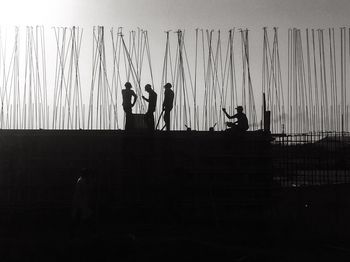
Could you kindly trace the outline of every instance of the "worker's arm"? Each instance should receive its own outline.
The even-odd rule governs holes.
[[[134,100],[132,104],[132,108],[135,104],[137,99],[137,96],[134,91],[132,95],[134,98]]]
[[[222,110],[225,114],[227,118],[232,119],[235,117],[231,116],[227,113],[225,108],[222,108]]]
[[[144,96],[141,97],[146,101],[149,102],[149,99],[148,99]]]

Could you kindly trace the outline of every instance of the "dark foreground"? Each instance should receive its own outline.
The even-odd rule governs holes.
[[[25,226],[19,227],[8,234],[1,233],[1,261],[138,261],[142,260],[151,261],[228,261],[348,261],[350,254],[349,243],[335,239],[329,239],[319,238],[312,234],[305,233],[291,225],[278,230],[272,227],[257,227],[254,223],[251,229],[242,231],[239,224],[235,224],[236,228],[229,231],[225,229],[212,227],[202,227],[195,226],[185,228],[181,226],[167,225],[158,226],[136,225],[128,225],[115,223],[111,224],[100,221],[96,228],[91,226],[88,231],[81,232],[73,238],[63,223],[53,226],[44,221],[39,227]]]
[[[141,260],[184,261],[212,260],[253,261],[348,261],[350,254],[349,228],[350,214],[350,191],[348,185],[340,185],[305,188],[282,188],[272,180],[275,172],[269,135],[257,132],[238,137],[226,132],[186,132],[160,133],[156,135],[142,133],[126,134],[120,131],[1,131],[0,136],[0,247],[0,261],[137,261]],[[78,224],[73,224],[71,213],[72,200],[76,181],[82,168],[88,168],[92,174],[90,182],[90,203],[93,213],[89,220]]]

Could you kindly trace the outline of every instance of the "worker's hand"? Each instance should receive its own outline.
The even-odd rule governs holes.
[[[145,98],[142,94],[142,98],[145,99]]]
[[[224,108],[221,109],[223,110],[221,111],[226,112],[226,109]]]

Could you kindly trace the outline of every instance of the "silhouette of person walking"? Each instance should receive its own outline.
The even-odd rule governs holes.
[[[165,126],[167,131],[170,131],[170,113],[173,107],[174,93],[171,89],[172,85],[170,83],[166,83],[164,87],[165,88],[164,95],[163,106],[164,116]]]
[[[237,112],[235,115],[231,116],[227,113],[225,108],[222,108],[222,110],[225,114],[227,118],[232,119],[236,118],[238,120],[234,122],[226,122],[227,126],[231,128],[232,131],[244,132],[248,130],[249,126],[248,124],[248,120],[246,116],[243,112],[243,107],[241,106],[237,106],[236,108]]]
[[[125,89],[122,90],[122,95],[123,103],[122,103],[126,118],[125,126],[125,130],[129,130],[133,128],[133,121],[132,108],[135,104],[137,99],[137,95],[135,93],[131,88],[132,88],[132,86],[130,82],[126,82],[124,86],[125,86]],[[132,103],[132,97],[134,98]]]
[[[145,87],[145,91],[149,93],[148,100],[146,97],[142,96],[143,99],[148,102],[148,109],[145,115],[145,120],[147,127],[148,130],[153,131],[154,129],[155,124],[154,121],[154,114],[156,107],[157,97],[157,93],[152,89],[150,84],[147,84]]]

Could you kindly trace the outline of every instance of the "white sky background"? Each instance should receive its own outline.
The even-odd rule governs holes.
[[[80,26],[84,28],[84,37],[89,39],[83,41],[83,51],[91,52],[89,44],[93,26],[98,25],[106,26],[107,31],[111,27],[116,28],[120,26],[125,27],[125,31],[133,30],[139,27],[149,31],[153,68],[160,71],[162,66],[165,40],[164,30],[175,30],[179,28],[186,29],[187,37],[197,28],[210,29],[220,29],[224,32],[231,28],[250,28],[250,53],[254,89],[256,90],[256,98],[261,89],[261,83],[262,27],[266,26],[270,28],[275,26],[279,27],[280,44],[280,54],[287,53],[287,30],[292,27],[305,28],[321,28],[349,26],[350,0],[212,0],[100,0],[10,0],[6,1],[0,0],[0,24],[10,26],[45,25],[47,35],[52,34],[51,26]],[[156,84],[160,82],[160,74],[154,72]],[[89,54],[87,63],[91,62],[91,55]],[[262,103],[256,100],[257,107]],[[86,72],[88,77],[91,72]],[[90,90],[84,90],[87,94]]]
[[[338,26],[347,25],[347,18],[350,7],[350,2],[346,0],[296,0],[292,1],[284,0],[218,0],[214,1],[208,0],[179,0],[175,1],[163,0],[65,0],[34,0],[30,1],[20,0],[2,1],[1,6],[1,23],[18,25],[39,24],[67,26],[71,25],[90,26],[98,24],[108,26],[119,24],[132,27],[142,26],[156,29],[167,29],[171,27],[226,27],[230,25],[251,27],[272,26],[277,24],[282,27],[289,26]]]
[[[110,26],[120,25],[134,27],[138,26],[152,30],[184,27],[189,29],[198,27],[227,28],[233,26],[240,27],[259,28],[263,26],[296,27],[348,26],[348,13],[350,9],[350,2],[346,0],[296,0],[292,1],[284,0],[181,0],[174,1],[164,0],[34,0],[30,1],[22,0],[15,0],[7,1],[1,0],[0,20],[2,24],[20,25],[39,24],[54,26],[70,26],[74,25],[85,26],[101,25]]]

